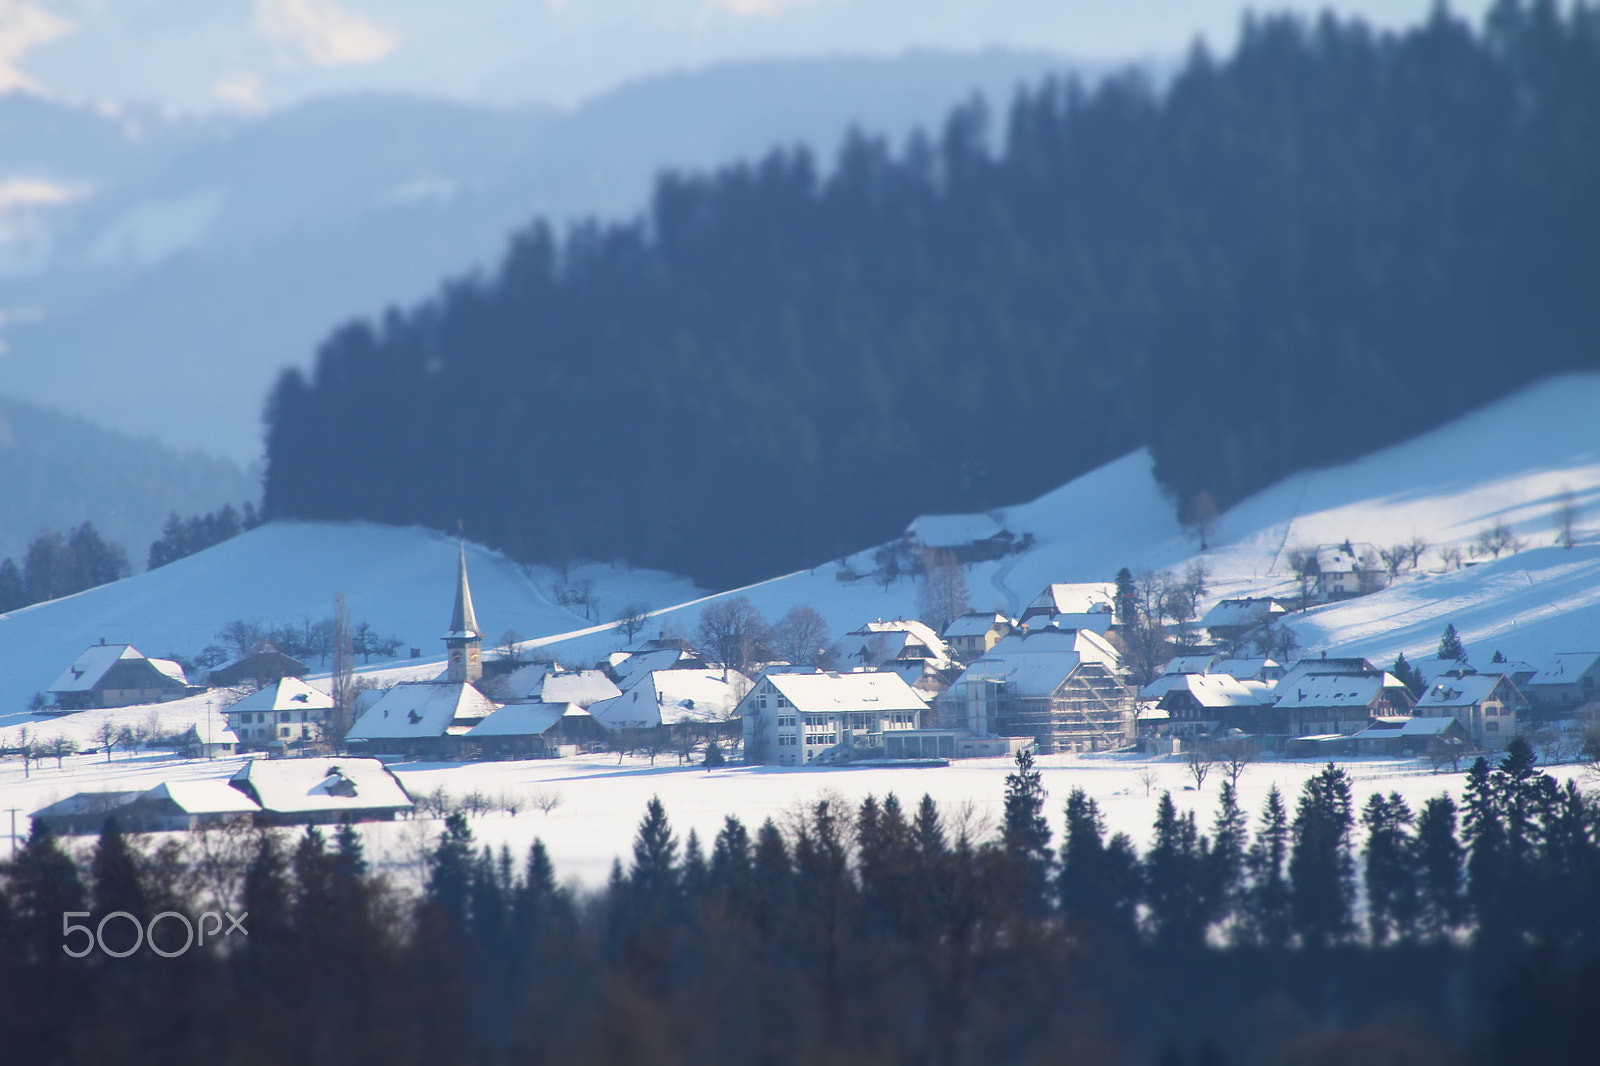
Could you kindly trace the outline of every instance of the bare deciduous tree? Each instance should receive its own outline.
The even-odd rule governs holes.
[[[1460,570],[1462,566],[1462,552],[1460,547],[1452,545],[1441,549],[1440,554],[1441,561],[1447,569]]]
[[[941,634],[951,621],[970,610],[970,597],[962,567],[951,550],[925,550],[922,558],[924,582],[919,592],[919,618]]]
[[[1426,551],[1430,545],[1426,539],[1418,535],[1414,535],[1405,546],[1409,559],[1410,569],[1416,569],[1420,564],[1421,557]]]
[[[818,611],[809,605],[801,604],[790,608],[771,629],[772,651],[780,658],[795,665],[816,665],[826,654],[828,631],[826,621]]]
[[[1576,498],[1570,490],[1564,490],[1554,514],[1556,530],[1556,544],[1564,548],[1573,548],[1575,541],[1575,528],[1579,514]]]
[[[1146,796],[1150,795],[1159,778],[1159,774],[1154,765],[1146,763],[1140,770],[1136,776],[1138,781],[1143,785]]]
[[[555,809],[561,805],[563,798],[559,790],[549,787],[533,790],[528,796],[528,801],[531,807],[540,811],[547,816]]]
[[[699,644],[726,668],[742,671],[760,656],[769,637],[768,625],[748,598],[740,596],[713,604],[702,611],[696,635]]]
[[[1286,555],[1287,564],[1300,584],[1300,602],[1302,610],[1310,602],[1310,589],[1321,572],[1317,552],[1314,547],[1297,546],[1289,549]]]
[[[1184,761],[1185,769],[1194,780],[1197,791],[1202,789],[1204,780],[1209,773],[1214,763],[1214,757],[1208,748],[1197,746],[1188,753]]]
[[[632,643],[647,622],[652,609],[649,604],[638,601],[634,601],[623,606],[615,620],[628,642]]]
[[[1479,532],[1474,543],[1474,549],[1476,553],[1489,555],[1497,560],[1502,554],[1513,554],[1524,548],[1524,543],[1515,536],[1510,526],[1502,519],[1497,519],[1492,525]]]
[[[1212,745],[1212,753],[1223,774],[1233,786],[1237,787],[1238,780],[1248,765],[1256,760],[1257,750],[1253,741],[1240,737],[1231,737]]]

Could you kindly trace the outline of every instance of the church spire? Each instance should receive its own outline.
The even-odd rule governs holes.
[[[476,620],[468,579],[463,541],[459,548],[459,562],[458,581],[449,632],[444,637],[448,650],[447,680],[473,683],[482,677],[481,652],[482,635]]]

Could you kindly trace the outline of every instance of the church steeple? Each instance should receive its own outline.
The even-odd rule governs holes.
[[[460,546],[458,581],[449,632],[444,637],[448,650],[447,681],[474,683],[482,677],[481,649],[482,635],[476,620],[468,579],[463,542]]]

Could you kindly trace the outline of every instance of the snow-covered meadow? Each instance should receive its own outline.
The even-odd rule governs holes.
[[[515,816],[498,809],[469,819],[477,843],[521,855],[536,837],[544,841],[562,879],[593,888],[603,883],[614,860],[629,861],[633,837],[650,797],[660,796],[681,842],[693,830],[708,847],[727,815],[736,815],[753,829],[769,816],[782,825],[804,806],[828,797],[854,808],[868,795],[894,794],[909,808],[927,793],[938,803],[953,834],[964,824],[980,840],[996,833],[1003,805],[1004,778],[1013,766],[1005,759],[963,760],[941,768],[726,767],[707,771],[664,756],[652,767],[646,759],[596,755],[565,759],[459,764],[396,763],[393,767],[410,793],[419,800],[440,787],[457,800],[477,791],[493,802],[507,795],[521,806]],[[1040,759],[1049,817],[1058,836],[1068,792],[1080,787],[1097,800],[1110,832],[1126,832],[1142,850],[1148,843],[1160,794],[1169,789],[1180,811],[1194,810],[1203,830],[1210,830],[1223,779],[1215,767],[1197,792],[1182,761],[1114,756],[1050,755]],[[27,833],[27,813],[81,790],[147,789],[162,781],[228,777],[242,764],[239,757],[204,760],[96,755],[69,757],[60,771],[51,759],[25,777],[16,759],[0,763],[0,812],[18,811],[18,833]],[[1358,808],[1372,792],[1399,792],[1414,809],[1443,791],[1460,798],[1465,772],[1434,772],[1420,760],[1353,759],[1341,763],[1351,778]],[[420,810],[413,819],[362,825],[369,856],[401,882],[416,884],[421,875],[423,853],[435,842],[443,824]],[[1270,788],[1277,785],[1291,811],[1305,779],[1321,770],[1322,762],[1263,761],[1246,767],[1239,781],[1240,799],[1254,824]],[[1574,775],[1587,784],[1584,770],[1563,765],[1548,770],[1562,780]],[[546,813],[533,804],[540,797],[560,801]],[[83,847],[93,840],[73,838]]]

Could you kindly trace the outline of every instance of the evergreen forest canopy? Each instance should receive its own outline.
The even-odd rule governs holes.
[[[1600,308],[1600,13],[1591,7],[1499,2],[1476,28],[1439,9],[1425,23],[1393,35],[1329,16],[1248,18],[1235,53],[1221,61],[1199,47],[1165,90],[1132,72],[1091,88],[1061,79],[1020,91],[1000,121],[976,100],[898,149],[863,133],[848,136],[830,169],[799,148],[700,176],[664,174],[642,219],[580,225],[560,238],[540,222],[515,237],[498,273],[454,281],[424,306],[341,327],[321,347],[313,373],[286,372],[267,404],[267,515],[455,526],[524,560],[623,557],[723,587],[827,560],[895,536],[916,513],[980,510],[1029,498],[1143,444],[1180,509],[1202,499],[1225,507],[1297,469],[1346,460],[1429,429],[1546,374],[1595,366]]]

